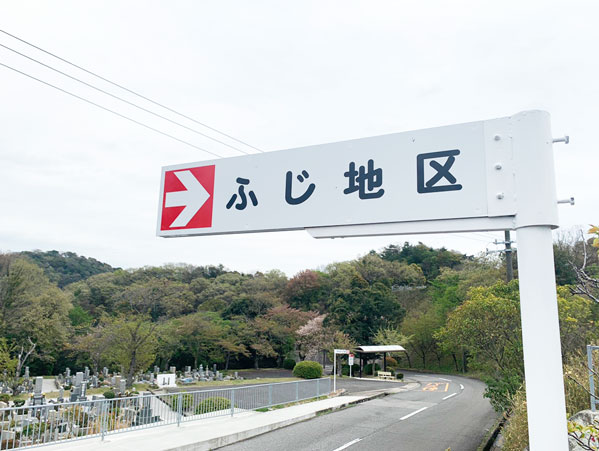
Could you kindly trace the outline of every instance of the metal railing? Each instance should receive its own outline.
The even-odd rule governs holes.
[[[137,396],[76,402],[56,403],[49,402],[43,405],[14,407],[0,409],[0,449],[18,449],[100,436],[103,440],[105,435],[152,427],[175,424],[207,418],[228,415],[232,416],[236,413],[264,408],[327,395],[331,392],[331,380],[327,378],[310,380],[245,386],[232,388],[200,390],[166,394],[142,394]]]

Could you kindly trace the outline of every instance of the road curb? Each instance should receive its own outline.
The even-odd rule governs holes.
[[[166,451],[202,451],[213,450],[249,439],[269,432],[312,419],[318,416],[326,414],[374,399],[386,396],[394,393],[375,393],[377,394],[367,395],[360,399],[349,401],[340,405],[321,409],[298,417],[259,427],[214,438],[167,449]]]

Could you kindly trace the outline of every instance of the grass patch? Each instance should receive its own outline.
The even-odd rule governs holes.
[[[177,386],[182,388],[193,387],[221,386],[238,385],[245,385],[262,384],[284,382],[290,382],[294,381],[303,380],[303,379],[292,377],[286,377],[284,378],[264,378],[258,379],[240,380],[218,381],[197,381],[193,383],[187,384],[182,384],[178,383]]]
[[[133,390],[141,393],[143,391],[149,391],[150,384],[143,383],[139,383],[137,384],[133,384]]]
[[[295,402],[296,401],[284,404],[274,405],[274,406],[255,409],[255,411],[260,412],[264,412],[281,409],[297,405],[305,404],[321,400],[328,399],[328,396],[324,395],[326,396],[321,396],[316,398],[312,398]]]
[[[100,395],[102,394],[110,388],[106,387],[100,387],[102,388],[87,389],[86,392],[86,396],[96,395]],[[59,394],[59,391],[52,391],[50,392],[44,393],[45,397],[48,398],[58,398]],[[69,390],[64,390],[64,394],[63,395],[65,399],[69,398],[71,391]],[[27,396],[28,399],[29,395],[25,395]]]

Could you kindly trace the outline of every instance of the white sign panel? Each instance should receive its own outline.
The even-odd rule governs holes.
[[[350,353],[349,350],[341,349],[334,349],[334,354],[348,354]]]
[[[495,159],[505,156],[503,165],[509,168],[509,140],[495,140],[488,134],[505,131],[508,119],[498,119],[313,146],[295,149],[163,167],[157,235],[164,237],[304,229],[308,228],[443,219],[482,218],[514,215],[515,209],[509,177],[500,178],[501,172],[493,169],[494,160],[489,161],[489,153]],[[496,199],[495,193],[498,189],[504,194],[501,200]]]

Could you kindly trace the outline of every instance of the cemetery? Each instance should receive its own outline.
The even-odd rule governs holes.
[[[140,374],[135,377],[131,387],[127,387],[126,377],[118,373],[110,373],[108,368],[104,367],[101,372],[92,373],[88,367],[74,373],[69,367],[55,377],[53,391],[44,390],[44,376],[31,377],[27,366],[21,382],[16,389],[11,389],[4,381],[0,386],[0,449],[19,448],[63,440],[75,439],[91,435],[101,435],[128,428],[172,423],[180,420],[181,416],[195,416],[230,408],[231,402],[224,398],[212,397],[209,390],[198,394],[183,393],[167,394],[163,388],[183,386],[206,382],[224,382],[244,379],[236,372],[230,375],[219,372],[214,364],[211,370],[201,365],[194,370],[189,365],[179,372],[173,365],[166,374],[155,366],[151,372]]]

